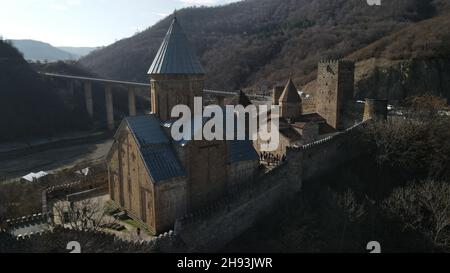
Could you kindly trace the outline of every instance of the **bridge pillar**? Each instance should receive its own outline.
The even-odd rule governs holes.
[[[106,85],[105,91],[106,107],[107,121],[107,125],[109,130],[114,130],[114,118],[113,105],[112,86],[108,85]]]
[[[132,116],[136,116],[136,111],[135,94],[135,87],[133,86],[129,86],[128,89],[128,95],[129,111],[129,115]]]
[[[84,83],[84,88],[85,94],[86,108],[89,115],[92,120],[94,114],[93,110],[93,106],[92,89],[92,82],[87,81],[85,82]]]
[[[75,92],[75,82],[73,80],[69,80],[68,82],[69,88],[69,92],[70,96],[73,96]]]
[[[220,106],[225,106],[225,97],[223,96],[217,96],[218,104]]]

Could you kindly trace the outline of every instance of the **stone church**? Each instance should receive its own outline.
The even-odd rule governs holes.
[[[251,141],[176,141],[172,139],[170,132],[173,121],[170,116],[171,109],[178,104],[188,105],[193,111],[194,97],[201,97],[204,89],[205,72],[191,47],[185,34],[177,19],[175,17],[148,72],[151,84],[151,99],[152,113],[148,115],[124,118],[114,137],[114,142],[107,158],[108,165],[110,196],[115,203],[126,211],[130,217],[144,225],[153,233],[157,234],[173,229],[176,219],[205,206],[226,194],[229,189],[237,185],[251,181],[259,167],[259,156]]]
[[[315,99],[312,106],[309,98],[306,105],[292,79],[289,79],[286,85],[274,87],[272,95],[272,105],[278,105],[280,110],[279,117],[279,128],[280,142],[276,151],[271,154],[281,157],[286,156],[286,151],[288,147],[305,145],[324,138],[337,132],[353,125],[355,121],[345,118],[345,114],[352,111],[348,106],[353,100],[355,67],[354,62],[346,60],[337,60],[335,61],[321,61],[318,66],[317,87],[315,94]],[[255,148],[259,151],[261,140],[255,141]],[[363,116],[357,117],[361,122]],[[303,110],[308,107],[308,111]]]

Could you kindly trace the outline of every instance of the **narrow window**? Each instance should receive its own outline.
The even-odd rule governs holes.
[[[147,194],[146,190],[141,188],[141,206],[141,218],[143,222],[147,222]]]

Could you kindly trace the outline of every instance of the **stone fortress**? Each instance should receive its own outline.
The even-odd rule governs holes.
[[[274,87],[272,103],[280,105],[280,146],[272,154],[278,158],[277,166],[264,169],[258,141],[174,141],[169,132],[174,121],[170,119],[170,111],[175,105],[184,104],[193,109],[194,97],[202,96],[205,73],[177,19],[175,18],[150,68],[152,114],[125,118],[116,132],[113,145],[107,157],[109,188],[111,200],[154,234],[168,234],[160,244],[168,251],[174,251],[173,243],[183,241],[181,251],[207,251],[222,246],[252,225],[259,215],[279,200],[301,190],[302,184],[319,174],[355,159],[360,155],[361,150],[352,149],[352,137],[364,127],[362,114],[358,122],[345,120],[346,105],[353,99],[354,83],[354,63],[345,60],[320,62],[318,69],[318,89],[313,103],[315,111],[304,113],[305,104],[311,109],[311,101],[304,102],[293,81],[289,79],[285,87]],[[386,102],[370,100],[364,120],[379,119],[387,116]],[[245,106],[251,101],[241,91],[239,103]]]
[[[306,96],[302,91],[301,93],[290,78],[285,86],[276,86],[273,88],[271,104],[280,106],[280,144],[275,154],[281,157],[286,156],[287,147],[300,146],[320,140],[352,126],[364,120],[368,120],[376,117],[387,118],[387,101],[378,99],[368,99],[366,103],[364,116],[360,109],[355,109],[354,92],[354,84],[355,66],[354,62],[346,60],[331,60],[329,61],[321,61],[318,66],[317,87],[313,96]],[[260,143],[254,143],[257,150]]]
[[[326,173],[355,161],[366,151],[358,141],[368,122],[387,119],[387,100],[367,99],[364,112],[354,114],[354,63],[344,60],[320,62],[318,68],[318,83],[316,92],[309,97],[299,92],[292,79],[288,79],[286,85],[274,87],[271,101],[262,103],[280,105],[279,121],[280,143],[277,150],[271,153],[269,158],[259,150],[260,141],[194,141],[188,140],[174,141],[170,133],[174,120],[170,119],[170,111],[174,105],[184,104],[193,109],[194,97],[205,95],[204,88],[205,72],[189,44],[188,40],[179,23],[175,18],[149,70],[152,114],[128,117],[122,121],[115,134],[114,142],[107,156],[107,181],[96,185],[74,183],[43,191],[43,214],[12,220],[8,225],[19,229],[29,221],[38,226],[50,218],[47,200],[60,195],[76,199],[89,192],[107,187],[110,199],[120,208],[156,237],[148,242],[129,243],[109,233],[64,231],[67,236],[76,240],[84,234],[110,242],[119,249],[133,249],[151,252],[200,252],[217,251],[249,228],[278,202],[294,197],[305,186]],[[251,101],[242,90],[236,103],[245,106],[262,102]],[[34,234],[20,238],[39,241],[42,235]]]

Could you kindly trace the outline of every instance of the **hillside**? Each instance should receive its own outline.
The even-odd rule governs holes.
[[[80,130],[89,128],[90,123],[80,101],[84,98],[75,96],[68,98],[63,98],[54,85],[40,77],[24,59],[20,52],[8,43],[0,40],[0,127],[2,130],[0,136],[0,141],[7,141],[23,139],[26,140],[35,137],[46,136],[50,136],[56,133],[74,130]]]
[[[314,71],[319,59],[338,58],[346,56],[396,31],[443,12],[449,10],[448,1],[442,0],[399,0],[383,2],[382,6],[368,6],[366,1],[356,0],[248,0],[218,7],[209,7],[189,8],[178,11],[177,16],[194,45],[201,60],[207,71],[207,87],[229,90],[245,87],[270,86],[280,81],[284,81],[291,72],[297,84],[305,84],[314,79]],[[145,31],[134,36],[97,51],[81,59],[80,64],[105,77],[117,79],[143,81],[149,80],[146,74],[171,20],[170,16]]]
[[[383,38],[351,54],[347,58],[356,61],[356,95],[359,100],[368,97],[377,98],[388,98],[392,103],[400,102],[407,97],[426,93],[444,97],[450,100],[450,33],[442,30],[450,30],[450,13],[416,23]],[[315,80],[304,87],[308,93],[314,94],[316,86]]]
[[[97,83],[93,83],[94,121],[90,119],[86,111],[83,87],[80,83],[74,85],[74,93],[68,87],[67,82],[47,79],[36,72],[60,73],[70,75],[77,75],[91,77],[96,77],[97,75],[81,67],[72,61],[48,63],[27,63],[20,52],[8,42],[0,40],[0,128],[4,128],[0,137],[0,142],[11,141],[27,141],[35,138],[53,136],[61,133],[102,128],[106,128],[106,112],[104,86]],[[128,112],[127,90],[117,87],[113,89],[114,107],[114,112],[117,120],[121,120]],[[148,102],[140,97],[139,91],[136,99],[137,109],[142,112],[148,110]]]
[[[17,48],[24,56],[25,60],[38,61],[45,61],[50,62],[72,60],[76,60],[82,57],[87,55],[98,48],[92,47],[56,47],[44,42],[33,40],[10,40],[13,46]]]
[[[450,30],[450,14],[423,21],[386,37],[363,49],[352,54],[348,57],[357,61],[356,70],[356,95],[361,98],[368,97],[376,97],[387,98],[393,102],[400,101],[409,96],[427,93],[447,98],[450,102],[450,33],[442,30]]]
[[[47,43],[42,42],[33,40],[11,40],[12,44],[21,52],[22,52],[26,60],[39,61],[47,61],[51,62],[61,60],[71,60],[76,58],[76,56],[68,52],[55,47]]]
[[[450,14],[446,14],[441,16],[437,16],[431,19],[421,21],[385,37],[373,43],[366,47],[355,52],[348,56],[351,60],[359,61],[373,58],[377,58],[393,60],[418,59],[441,57],[446,58],[450,56],[450,32],[445,30],[450,29]]]
[[[77,59],[87,55],[98,48],[94,47],[58,47],[58,49],[62,50],[71,54]]]

